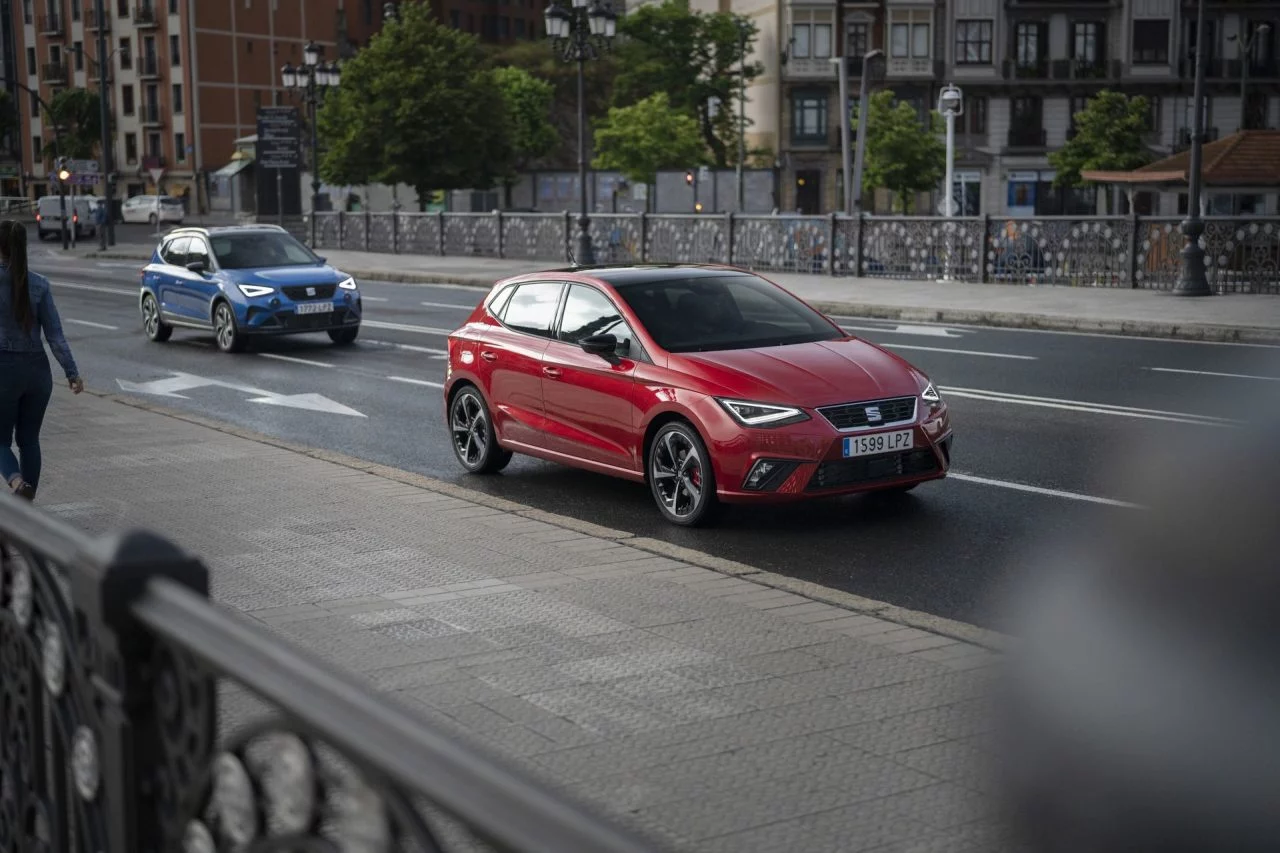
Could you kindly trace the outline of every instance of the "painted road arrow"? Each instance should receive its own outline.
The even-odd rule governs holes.
[[[247,402],[364,418],[364,414],[321,395],[313,393],[290,395],[279,394],[261,389],[185,373],[175,373],[169,377],[147,382],[135,382],[122,379],[116,380],[121,390],[130,393],[185,399],[190,398],[181,392],[206,387],[220,387],[251,395]]]

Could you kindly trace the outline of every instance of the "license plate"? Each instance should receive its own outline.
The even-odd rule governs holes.
[[[299,303],[296,307],[296,313],[300,315],[307,315],[328,313],[332,311],[332,304],[328,302],[311,302],[307,303]]]
[[[867,435],[851,436],[843,438],[843,454],[845,458],[876,455],[912,449],[914,445],[914,430],[901,430],[897,431]]]

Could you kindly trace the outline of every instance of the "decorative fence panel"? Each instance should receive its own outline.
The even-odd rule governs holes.
[[[994,218],[797,216],[793,215],[599,214],[591,216],[589,228],[597,263],[718,263],[767,272],[863,276],[879,278],[967,281],[1170,290],[1181,273],[1183,239],[1179,219],[1129,216]],[[317,248],[515,259],[559,265],[572,260],[578,244],[576,216],[563,213],[445,213],[355,214],[320,213],[317,225]],[[1280,293],[1280,217],[1208,217],[1202,239],[1210,283],[1218,293]]]
[[[364,683],[313,658],[262,626],[210,603],[208,569],[164,540],[142,531],[92,540],[13,497],[0,497],[0,850],[16,853],[140,853],[144,851],[366,851],[372,853],[484,850],[541,853],[645,853],[659,848],[540,785],[527,775],[426,722],[394,701],[372,694]],[[219,687],[234,687],[251,694],[235,704],[265,711],[256,721],[220,718]]]

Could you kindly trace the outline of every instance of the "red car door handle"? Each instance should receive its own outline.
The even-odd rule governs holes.
[[[482,359],[486,360],[491,362],[497,360],[497,355],[490,351],[482,351],[480,355]]]
[[[543,367],[543,374],[550,378],[557,378],[561,376],[561,372],[559,369],[552,367]]]

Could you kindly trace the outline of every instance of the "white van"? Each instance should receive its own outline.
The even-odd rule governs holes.
[[[86,236],[96,236],[97,232],[95,208],[99,200],[92,197],[67,195],[65,199],[66,214],[69,219],[68,230],[73,229],[77,239]],[[56,238],[60,236],[63,226],[63,197],[54,195],[39,198],[36,207],[36,220],[39,239]]]

